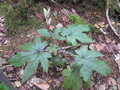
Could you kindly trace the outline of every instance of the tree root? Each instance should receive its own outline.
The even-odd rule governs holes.
[[[112,24],[110,20],[109,13],[110,8],[108,3],[107,2],[106,11],[106,15],[108,23],[112,30],[119,39],[120,39],[120,34],[116,31],[119,31],[115,29]]]

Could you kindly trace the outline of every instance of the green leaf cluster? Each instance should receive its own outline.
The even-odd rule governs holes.
[[[83,43],[88,43],[92,42],[92,39],[91,39],[84,33],[87,32],[90,30],[88,25],[82,24],[80,24],[76,25],[78,24],[75,24],[67,26],[67,28],[57,28],[53,31],[55,32],[51,32],[49,33],[47,29],[40,29],[39,28],[38,33],[47,38],[50,38],[50,33],[53,37],[54,38],[60,40],[64,40],[68,42],[69,44],[70,42],[73,46],[77,46],[78,42],[76,41],[79,41]]]
[[[64,87],[68,89],[68,88],[72,88],[74,90],[80,90],[82,86],[80,87],[78,88],[80,89],[74,89],[76,86],[76,88],[79,87],[74,85],[75,82],[73,81],[70,82],[71,79],[72,81],[73,77],[76,82],[78,82],[77,80],[80,80],[78,81],[80,82],[76,84],[77,86],[77,84],[82,85],[82,84],[81,80],[77,79],[80,78],[82,78],[86,83],[88,88],[89,86],[89,89],[92,85],[91,84],[92,72],[95,71],[104,76],[105,76],[111,73],[111,71],[107,64],[103,61],[96,58],[99,57],[103,56],[104,55],[94,50],[88,50],[88,46],[83,46],[79,49],[74,51],[77,53],[73,56],[74,60],[70,65],[70,68],[68,68],[64,70],[63,70],[62,74],[63,72],[63,76],[65,76],[64,81],[63,79],[64,83]],[[72,77],[74,76],[71,76],[75,73],[77,72],[79,74],[74,74],[78,76],[77,77],[76,76]],[[68,82],[69,84],[67,85],[71,84],[72,85],[71,87],[66,85]],[[75,77],[76,77],[76,78],[75,80]]]
[[[25,51],[21,52],[19,52],[11,58],[9,62],[13,65],[16,66],[20,67],[21,66],[25,63],[27,63],[26,65],[22,79],[23,82],[27,80],[30,76],[31,78],[32,73],[35,72],[39,64],[40,63],[43,68],[45,72],[48,72],[49,64],[53,66],[54,67],[59,67],[63,69],[62,74],[64,78],[63,80],[63,84],[64,88],[69,89],[76,90],[80,90],[82,87],[83,81],[86,82],[87,87],[91,87],[91,80],[93,71],[94,71],[104,76],[105,76],[111,73],[111,71],[107,64],[103,61],[98,59],[98,57],[102,57],[104,55],[94,50],[88,50],[88,46],[86,45],[80,47],[82,48],[78,48],[75,50],[71,48],[69,49],[63,49],[65,52],[72,53],[72,56],[71,56],[74,60],[70,62],[69,62],[65,59],[63,54],[59,53],[60,47],[62,45],[58,45],[53,41],[65,41],[67,45],[68,44],[71,44],[73,48],[74,47],[78,47],[77,46],[79,42],[84,43],[88,43],[92,42],[92,39],[88,37],[86,33],[84,32],[88,32],[90,30],[88,26],[89,25],[81,24],[77,24],[79,25],[73,24],[75,25],[70,25],[66,27],[61,28],[57,28],[54,30],[50,32],[46,29],[39,29],[38,32],[41,35],[45,37],[46,41],[42,42],[42,40],[38,37],[35,38],[34,43],[30,42],[26,43],[25,45],[21,46],[21,49]],[[67,66],[67,70],[66,68]]]
[[[42,42],[40,38],[38,37],[36,37],[34,41],[35,43],[35,44],[30,42],[28,43],[27,43],[20,48],[23,50],[25,50],[25,52],[20,52],[15,55],[11,58],[9,62],[13,65],[16,66],[20,67],[22,65],[26,62],[28,61],[28,65],[27,63],[23,76],[22,80],[23,82],[27,80],[32,74],[34,72],[35,72],[40,62],[42,66],[46,73],[47,71],[48,73],[48,64],[49,66],[48,58],[52,57],[51,56],[50,53],[49,53],[45,51],[44,50],[47,45],[47,44],[46,42]]]

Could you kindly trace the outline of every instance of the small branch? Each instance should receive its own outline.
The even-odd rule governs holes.
[[[13,66],[11,65],[5,65],[1,67],[0,66],[0,70],[1,68],[2,70],[6,68]]]
[[[68,54],[66,55],[74,56],[74,54],[70,52],[64,50],[60,50],[57,52],[61,53]]]
[[[116,0],[119,8],[120,8],[120,1],[118,0]]]
[[[74,48],[76,46],[64,46],[66,47],[61,47],[56,50],[60,51],[58,50],[63,50],[71,48]],[[81,44],[78,44],[77,47],[81,46]]]
[[[120,39],[120,35],[118,34],[116,29],[112,26],[109,16],[109,8],[110,10],[109,5],[107,1],[106,11],[106,15],[108,23],[110,26],[112,30],[119,39]]]

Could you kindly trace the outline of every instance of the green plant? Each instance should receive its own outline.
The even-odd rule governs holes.
[[[74,90],[80,90],[82,87],[82,79],[85,83],[86,82],[87,87],[89,87],[90,89],[91,85],[92,72],[95,71],[104,76],[105,76],[111,73],[111,71],[105,62],[98,59],[96,58],[104,55],[94,50],[88,50],[88,46],[83,46],[79,49],[74,51],[77,53],[73,56],[74,58],[74,60],[67,69],[63,70],[62,75],[65,77],[63,81],[64,81],[64,87],[67,89],[72,88]]]
[[[8,89],[4,84],[0,84],[0,90],[8,90]]]
[[[38,32],[41,35],[45,37],[47,42],[42,42],[42,41],[39,37],[35,37],[34,43],[28,42],[30,43],[27,43],[21,47],[22,50],[26,50],[24,52],[20,52],[13,56],[9,61],[12,65],[20,67],[22,65],[26,62],[28,62],[27,63],[23,76],[22,80],[23,82],[27,80],[32,74],[32,73],[36,71],[37,67],[40,62],[45,72],[48,72],[48,70],[50,62],[52,62],[51,66],[52,65],[55,67],[60,66],[64,69],[62,72],[62,74],[64,77],[63,83],[65,88],[67,89],[71,88],[74,90],[78,90],[82,88],[82,83],[84,80],[89,88],[91,85],[90,81],[92,76],[92,72],[95,71],[105,76],[109,74],[110,73],[110,69],[109,68],[105,62],[97,59],[97,57],[100,57],[104,55],[94,50],[88,50],[88,48],[86,45],[81,47],[79,50],[79,48],[75,50],[76,49],[68,50],[72,47],[77,47],[79,42],[87,43],[92,42],[92,39],[91,39],[84,33],[89,31],[89,29],[88,25],[82,24],[77,24],[79,25],[73,24],[75,25],[70,25],[65,28],[57,28],[54,30],[50,32],[46,29],[39,29]],[[70,63],[69,61],[66,65],[67,60],[62,56],[61,52],[67,53],[71,55],[71,57],[75,60]],[[62,47],[54,42],[55,40],[60,41],[66,41],[66,47]],[[67,46],[69,44],[72,46]],[[67,65],[67,67],[69,68],[65,69]]]

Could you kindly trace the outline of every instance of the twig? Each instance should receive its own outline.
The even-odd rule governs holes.
[[[64,46],[66,47],[61,47],[56,50],[60,51],[58,50],[63,50],[71,48],[74,48],[74,46]],[[78,44],[77,47],[81,46],[81,44]]]
[[[120,8],[120,4],[119,0],[116,0],[119,8]]]
[[[1,70],[2,68],[2,70],[6,68],[13,66],[11,65],[7,65],[0,67]]]
[[[106,15],[108,23],[110,26],[112,30],[119,39],[120,39],[120,35],[118,34],[116,29],[112,26],[109,16],[109,10],[110,8],[108,3],[107,1],[106,11]]]
[[[66,55],[74,56],[74,54],[70,52],[64,50],[60,50],[57,52],[61,53],[68,54]]]

